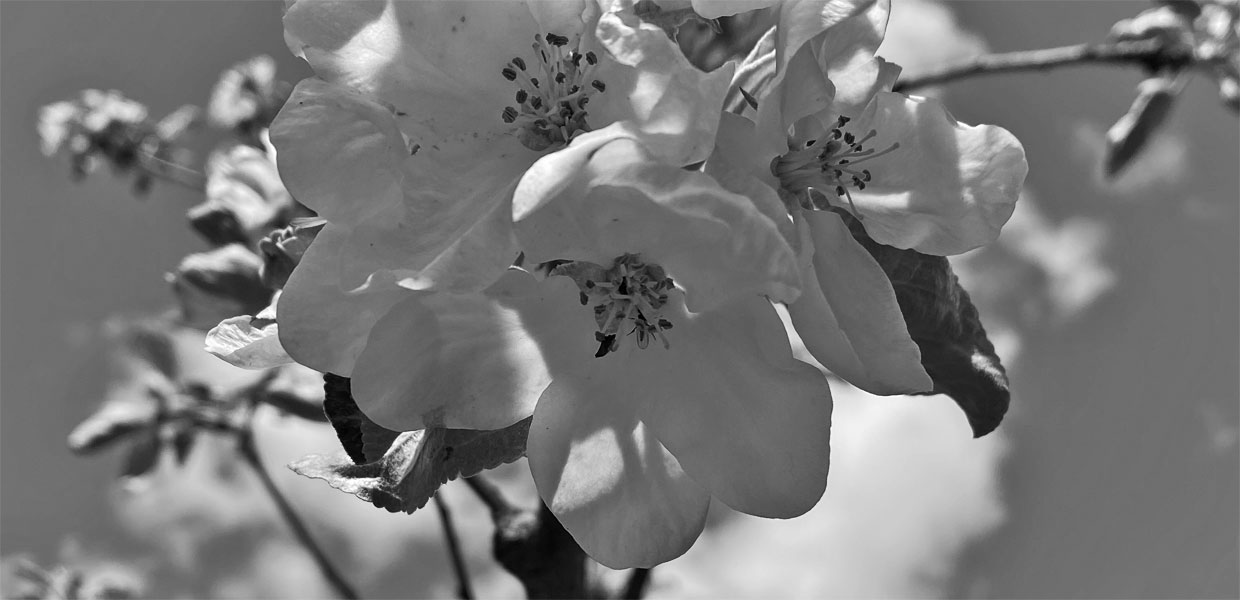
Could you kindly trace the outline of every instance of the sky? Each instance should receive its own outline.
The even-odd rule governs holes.
[[[714,510],[711,527],[690,554],[656,571],[654,596],[759,595],[774,588],[800,597],[1228,597],[1240,592],[1238,580],[1240,365],[1240,132],[1205,80],[1197,78],[1182,94],[1165,130],[1129,173],[1112,183],[1098,177],[1103,135],[1129,104],[1141,75],[1133,69],[1086,67],[961,81],[940,90],[956,118],[966,123],[999,123],[1022,139],[1030,161],[1027,195],[996,246],[956,261],[1012,374],[1013,412],[996,436],[974,442],[947,398],[871,398],[843,388],[837,393],[832,482],[824,503],[804,518],[778,523]],[[97,331],[107,317],[163,312],[172,302],[163,274],[203,245],[185,228],[184,211],[198,201],[192,193],[169,186],[140,201],[106,171],[74,185],[65,162],[42,157],[33,125],[39,107],[90,87],[121,89],[160,116],[187,102],[203,104],[220,71],[257,53],[271,54],[288,81],[310,74],[282,44],[279,2],[30,2],[0,1],[0,438],[0,555],[28,552],[49,563],[70,535],[90,554],[135,560],[160,595],[314,597],[324,590],[306,571],[306,559],[282,532],[248,478],[218,461],[227,448],[195,452],[189,474],[161,471],[166,483],[141,497],[111,487],[122,457],[115,453],[85,458],[70,455],[63,438],[104,396],[108,373]],[[315,520],[336,558],[350,562],[368,594],[383,597],[447,593],[446,565],[434,515],[392,516],[278,467],[304,454],[330,452],[333,439],[325,428],[264,416],[265,454],[298,507],[335,518]],[[896,0],[893,41],[880,52],[913,70],[978,51],[1028,49],[1100,39],[1114,22],[1147,6],[1141,2],[1075,1],[948,2],[944,10]],[[463,487],[448,486],[484,596],[512,596],[516,583],[486,561],[489,525]],[[505,480],[529,493],[520,462],[504,471]]]

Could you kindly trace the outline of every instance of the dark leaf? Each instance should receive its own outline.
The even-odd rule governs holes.
[[[307,456],[289,465],[292,470],[306,477],[322,479],[335,488],[352,494],[390,512],[412,512],[425,505],[443,483],[458,477],[468,477],[524,456],[526,440],[532,416],[504,429],[496,430],[468,430],[437,428],[401,433],[386,454],[377,461],[358,465],[342,455],[335,457]]]
[[[1105,174],[1111,179],[1128,167],[1147,145],[1157,131],[1165,122],[1172,108],[1178,89],[1174,76],[1149,78],[1139,85],[1137,97],[1126,114],[1119,119],[1107,133],[1106,140]]]
[[[934,383],[933,392],[949,395],[964,411],[975,437],[981,437],[998,427],[1009,407],[1010,395],[1006,373],[983,327],[976,309],[945,257],[928,255],[912,250],[903,250],[881,244],[871,239],[856,219],[848,215],[842,215],[856,238],[880,264],[891,280],[910,335],[921,351],[921,362]]]
[[[135,442],[130,448],[121,472],[121,478],[127,478],[141,477],[151,471],[157,464],[162,444],[158,428],[150,427],[142,435],[138,436]]]
[[[128,355],[148,364],[170,380],[176,380],[180,374],[180,367],[169,323],[154,319],[146,319],[118,323],[111,329],[113,337]]]
[[[196,430],[191,427],[185,427],[177,430],[174,434],[171,441],[175,456],[178,465],[184,465],[193,449],[193,445],[196,439]]]
[[[349,378],[341,377],[330,373],[324,375],[324,386],[325,396],[323,404],[323,411],[333,426],[344,449],[355,464],[373,463],[383,457],[400,433],[381,427],[362,414],[351,394]]]

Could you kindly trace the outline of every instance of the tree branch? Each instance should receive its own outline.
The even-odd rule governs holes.
[[[474,596],[469,576],[460,547],[458,538],[447,503],[437,494],[431,499],[438,511],[451,561],[458,583],[457,594],[463,600],[472,600]]]
[[[1141,66],[1151,70],[1169,67],[1183,67],[1198,63],[1213,62],[1214,57],[1195,57],[1191,48],[1171,45],[1156,39],[1149,40],[1090,43],[1035,50],[983,55],[963,64],[900,80],[894,85],[894,91],[905,92],[975,76],[1030,71],[1046,70],[1056,67],[1081,64],[1112,64]]]
[[[312,556],[324,576],[343,599],[356,600],[360,598],[358,594],[333,565],[311,534],[308,528],[278,488],[263,464],[255,445],[252,431],[247,427],[239,432],[239,453],[257,474],[265,489],[276,505],[278,510],[298,540]]]

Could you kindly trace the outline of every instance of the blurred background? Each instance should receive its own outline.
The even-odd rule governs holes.
[[[1012,413],[996,435],[971,441],[963,417],[948,398],[873,398],[840,386],[834,427],[832,481],[822,505],[802,518],[780,523],[735,514],[717,505],[707,532],[685,557],[654,570],[654,597],[1234,597],[1239,593],[1240,385],[1240,131],[1206,79],[1195,79],[1179,98],[1167,125],[1134,166],[1114,182],[1100,176],[1105,131],[1130,105],[1141,73],[1131,68],[1088,66],[959,81],[936,91],[962,122],[1000,124],[1024,142],[1029,161],[1028,193],[997,245],[955,260],[1008,366],[1014,392]],[[118,89],[162,116],[185,103],[204,104],[222,70],[259,53],[275,58],[280,79],[293,82],[310,73],[283,45],[279,2],[0,2],[0,272],[0,555],[28,554],[39,562],[124,563],[155,597],[316,597],[330,595],[247,471],[230,463],[224,441],[198,444],[184,470],[165,464],[142,486],[118,486],[121,455],[73,456],[64,439],[103,399],[111,376],[101,324],[116,317],[164,313],[174,302],[163,275],[204,245],[186,229],[185,213],[202,195],[158,182],[148,198],[134,199],[128,183],[102,171],[80,183],[70,183],[67,160],[42,157],[35,127],[39,108],[88,88]],[[450,596],[453,584],[434,511],[394,516],[281,467],[307,453],[332,453],[337,444],[329,428],[269,412],[258,417],[263,451],[282,487],[367,597]],[[977,54],[1102,40],[1113,23],[1147,8],[1145,2],[1081,1],[935,2],[894,0],[892,25],[881,54],[915,73]],[[454,507],[482,597],[518,597],[519,585],[489,560],[490,522],[466,489],[451,483],[443,492]],[[198,350],[201,339],[186,333],[178,351],[196,372],[230,378],[230,367]],[[531,492],[523,462],[501,473],[515,490]],[[204,155],[217,140],[206,134],[192,146]]]

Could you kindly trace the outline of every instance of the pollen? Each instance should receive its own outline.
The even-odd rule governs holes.
[[[536,59],[531,66],[521,57],[513,57],[499,72],[503,77],[519,86],[515,96],[516,106],[506,106],[500,114],[502,120],[519,128],[518,137],[526,147],[538,151],[567,145],[576,134],[590,130],[586,121],[587,113],[586,106],[592,95],[604,92],[606,85],[592,75],[599,61],[595,52],[580,53],[580,36],[571,41],[565,36],[550,33],[536,35],[532,48]]]
[[[643,263],[638,254],[624,254],[614,260],[610,268],[582,261],[575,261],[556,266],[549,274],[569,276],[578,284],[582,305],[590,305],[597,328],[594,336],[599,345],[594,357],[600,358],[619,349],[624,338],[632,338],[639,349],[647,349],[653,340],[661,343],[665,349],[670,347],[666,332],[673,328],[673,324],[661,315],[661,311],[668,301],[668,292],[674,288],[674,282],[660,265]]]
[[[861,218],[852,200],[850,189],[864,190],[873,179],[873,173],[867,168],[857,168],[860,164],[897,150],[900,144],[894,143],[881,151],[866,147],[866,143],[878,134],[873,128],[860,138],[845,129],[850,117],[840,116],[830,130],[820,138],[806,142],[804,148],[793,149],[771,161],[771,172],[780,180],[782,187],[800,201],[802,208],[809,210],[828,210],[830,206],[825,195],[814,196],[807,191],[811,189],[832,194],[839,199],[846,200],[854,215]]]

